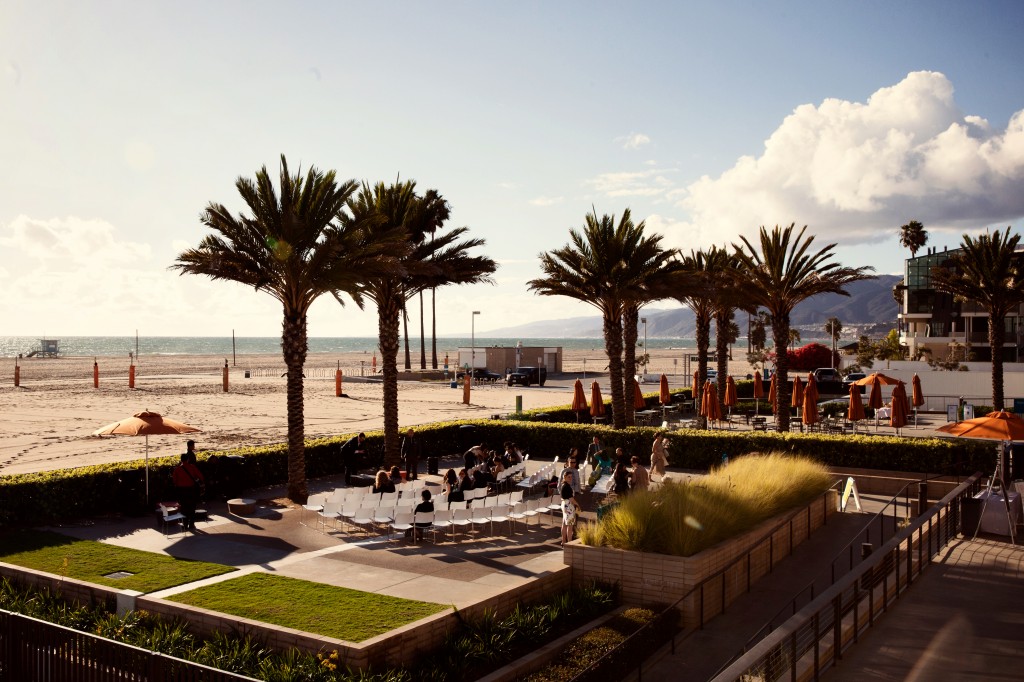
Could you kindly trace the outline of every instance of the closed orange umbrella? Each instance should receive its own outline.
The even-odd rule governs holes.
[[[792,390],[791,407],[797,407],[802,406],[804,391],[803,385],[799,376],[796,376],[793,381]]]
[[[863,404],[860,396],[859,387],[854,384],[850,386],[849,401],[849,405],[847,415],[847,419],[852,422],[856,422],[866,418]]]
[[[874,374],[875,378],[871,384],[871,389],[868,401],[868,406],[877,410],[884,405],[881,393],[881,382],[877,374]]]
[[[699,382],[699,370],[695,370],[693,376],[691,387],[691,395],[694,400],[695,409],[699,405],[702,398],[702,388]]]
[[[735,407],[738,403],[737,390],[735,382],[731,375],[727,377],[724,400],[724,404],[729,407]]]
[[[579,420],[579,413],[586,411],[589,409],[586,399],[585,392],[581,380],[577,379],[574,384],[574,389],[573,400],[571,408],[576,414],[578,422]]]
[[[811,373],[808,375],[807,386],[802,397],[802,418],[804,425],[809,425],[819,422],[819,416],[817,407],[818,393],[815,376]]]
[[[598,382],[594,381],[592,384],[591,393],[590,415],[596,419],[605,416],[605,407]]]
[[[890,417],[890,425],[897,430],[897,436],[900,429],[907,425],[908,421],[908,402],[906,393],[905,384],[901,382],[893,388]]]
[[[667,405],[671,403],[672,397],[670,393],[668,380],[666,374],[663,373],[660,378],[660,393],[659,397],[661,405]]]
[[[768,402],[774,407],[777,400],[777,374],[773,373],[771,379],[769,390]]]
[[[634,408],[638,410],[642,410],[647,408],[646,401],[642,393],[639,383],[634,378],[633,382],[634,388]]]
[[[912,404],[914,408],[918,408],[924,404],[924,397],[919,376],[915,373],[912,380]]]
[[[817,387],[816,378],[813,373],[809,373],[807,381],[807,385],[805,389],[803,398],[805,403],[808,399],[815,403],[819,400],[819,395]]]
[[[703,393],[702,408],[702,413],[709,422],[720,421],[722,416],[718,402],[717,391],[714,385],[709,380],[705,385],[705,389]]]
[[[761,373],[759,371],[754,374],[753,395],[758,400],[764,398],[764,391],[763,382],[761,377]]]

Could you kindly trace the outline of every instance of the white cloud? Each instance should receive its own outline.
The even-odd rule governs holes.
[[[642,171],[605,173],[591,179],[584,181],[584,184],[610,197],[636,196],[659,197],[667,195],[674,187],[674,183],[666,174],[674,173],[675,169],[655,169]]]
[[[74,217],[39,220],[21,214],[0,232],[0,244],[8,254],[44,263],[59,263],[67,265],[107,267],[135,263],[149,259],[151,254],[149,245],[133,242],[115,242],[114,227],[103,220],[91,220]]]
[[[744,156],[718,178],[703,177],[688,187],[679,205],[690,212],[689,232],[721,244],[762,225],[805,223],[820,238],[854,245],[892,236],[899,225],[916,218],[930,230],[972,228],[1012,220],[1024,215],[1024,110],[1014,115],[1005,131],[994,131],[986,120],[961,113],[954,100],[952,83],[941,73],[915,71],[895,86],[879,89],[864,103],[830,99],[817,106],[801,105],[788,116],[766,142],[760,157]]]
[[[563,197],[546,197],[542,196],[528,201],[528,203],[535,206],[545,207],[562,203],[564,199]]]
[[[621,145],[623,149],[634,150],[646,145],[650,143],[650,139],[646,134],[631,132],[630,134],[622,137],[615,138],[615,142]]]

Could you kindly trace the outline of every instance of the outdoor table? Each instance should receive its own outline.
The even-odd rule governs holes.
[[[644,410],[636,411],[635,415],[638,421],[645,425],[650,425],[653,417],[659,413],[655,410],[651,409]]]
[[[891,408],[887,407],[882,407],[877,409],[875,414],[877,419],[890,419],[891,413]]]
[[[981,521],[980,532],[1002,535],[1011,535],[1010,531],[1003,494],[985,490],[975,496],[975,499],[987,500]],[[1022,512],[1022,504],[1020,494],[1015,492],[1010,492],[1009,497],[1011,518],[1015,524],[1020,521]]]

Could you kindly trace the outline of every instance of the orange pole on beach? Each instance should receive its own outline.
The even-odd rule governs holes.
[[[468,373],[464,376],[463,403],[469,406],[470,402],[470,395],[471,391],[470,382],[470,377]]]
[[[227,359],[224,360],[224,366],[222,371],[223,377],[222,381],[223,385],[223,392],[229,392],[229,371]]]
[[[130,389],[135,389],[135,367],[133,363],[129,368],[129,374],[128,385]]]
[[[335,385],[336,397],[341,397],[342,395],[343,372],[339,367],[336,371],[335,380]]]
[[[14,386],[19,388],[20,384],[20,368],[16,360],[16,364],[14,372]]]
[[[94,359],[93,376],[94,388],[99,388],[99,373],[98,364],[95,358]]]

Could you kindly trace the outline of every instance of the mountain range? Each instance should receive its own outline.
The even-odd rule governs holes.
[[[903,279],[899,275],[879,275],[875,279],[857,282],[846,287],[850,295],[825,294],[808,299],[795,306],[791,316],[791,326],[799,329],[804,338],[826,337],[822,327],[827,319],[834,316],[839,319],[844,328],[844,337],[862,333],[872,335],[883,334],[896,326],[897,306],[892,295],[893,286]],[[554,338],[600,338],[602,334],[602,323],[600,315],[533,322],[480,332],[495,337]],[[695,330],[694,317],[689,308],[679,307],[668,309],[645,308],[640,315],[647,320],[646,331],[648,337],[693,338]],[[745,315],[737,312],[736,319],[742,334],[745,329]]]

